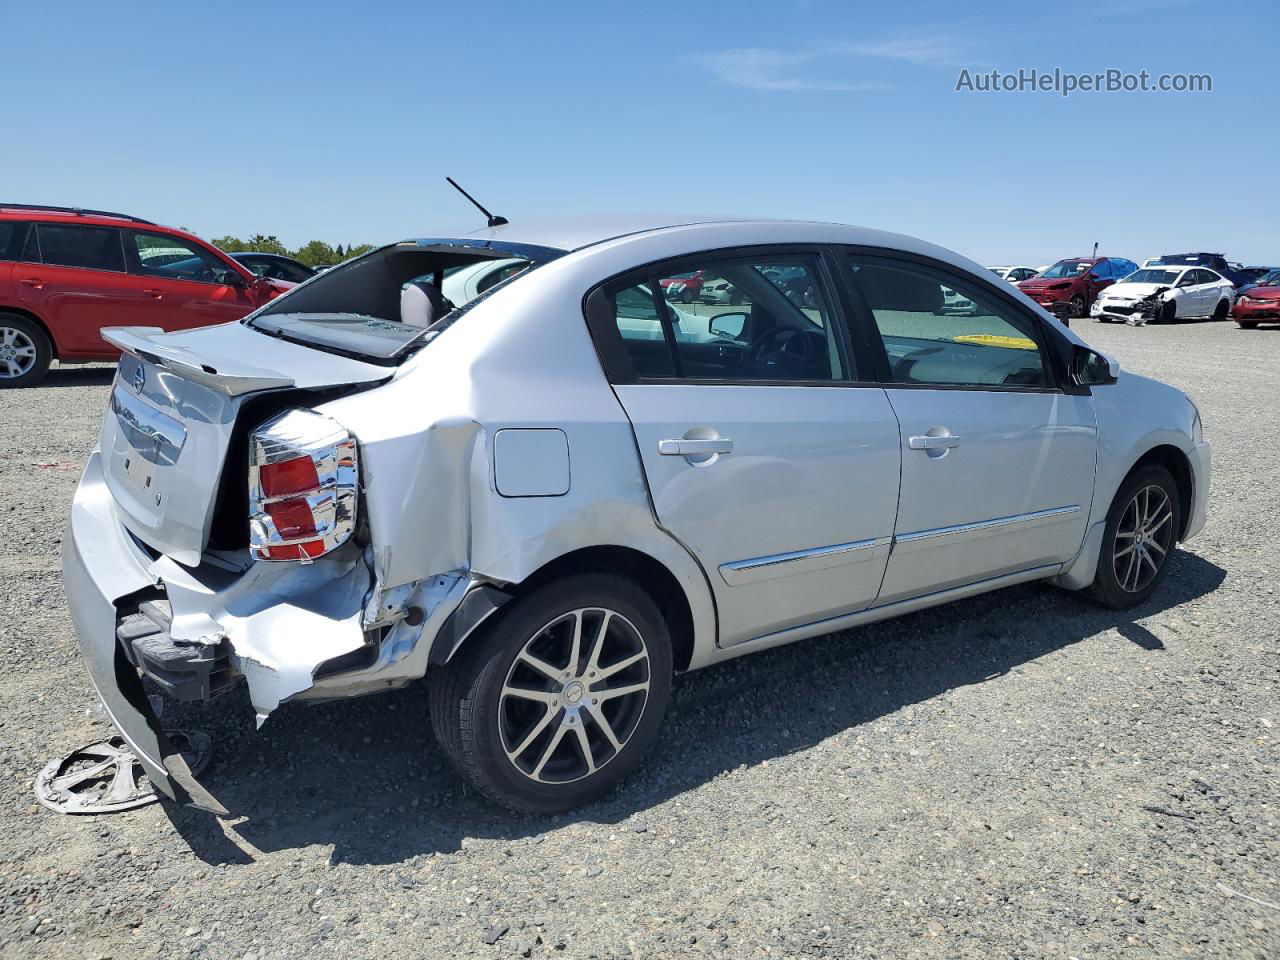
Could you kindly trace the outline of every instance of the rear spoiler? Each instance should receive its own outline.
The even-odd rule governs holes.
[[[171,370],[184,378],[210,387],[230,397],[266,390],[287,388],[295,386],[295,379],[236,360],[219,357],[219,368],[203,362],[191,352],[157,341],[157,337],[165,335],[166,331],[156,327],[111,327],[102,329],[101,335],[107,342],[154,365]]]

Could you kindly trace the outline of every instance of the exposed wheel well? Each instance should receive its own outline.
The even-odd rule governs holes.
[[[594,546],[570,552],[548,563],[516,587],[513,592],[518,595],[554,579],[580,572],[615,572],[639,582],[655,601],[667,624],[673,648],[673,666],[678,673],[686,669],[692,657],[694,636],[692,613],[685,592],[671,572],[661,563],[650,556],[635,549],[618,546]]]
[[[58,359],[59,354],[57,342],[46,324],[36,315],[28,310],[7,305],[0,305],[0,314],[8,313],[25,318],[38,325],[45,335],[49,342],[53,359]]]
[[[1176,540],[1181,541],[1186,530],[1190,518],[1194,493],[1194,484],[1190,465],[1185,454],[1172,445],[1160,445],[1146,452],[1129,471],[1130,474],[1142,467],[1152,464],[1157,464],[1166,468],[1173,475],[1178,488],[1180,513]]]

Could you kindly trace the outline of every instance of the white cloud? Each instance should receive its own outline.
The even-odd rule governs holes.
[[[736,48],[698,56],[692,60],[706,69],[717,79],[725,83],[750,89],[773,91],[866,91],[890,89],[892,85],[881,80],[834,81],[827,78],[830,66],[842,61],[879,59],[926,66],[949,66],[960,62],[959,47],[953,39],[941,34],[924,34],[905,37],[843,43],[799,51],[770,48]]]

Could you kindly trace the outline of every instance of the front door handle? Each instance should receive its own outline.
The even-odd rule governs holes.
[[[659,441],[658,446],[659,455],[670,456],[707,456],[715,454],[727,454],[733,451],[733,441],[727,438],[705,439],[685,439],[664,439]]]
[[[928,435],[909,436],[908,443],[909,449],[920,450],[930,450],[947,449],[956,447],[962,442],[960,437],[948,434],[939,436]]]
[[[40,278],[22,278],[19,282],[27,286],[38,290],[43,289],[44,283]]]
[[[153,288],[143,289],[142,293],[146,294],[154,299],[163,299],[163,291]]]

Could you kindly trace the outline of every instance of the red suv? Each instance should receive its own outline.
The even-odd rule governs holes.
[[[1016,283],[1019,289],[1052,312],[1054,304],[1065,303],[1070,304],[1070,315],[1075,318],[1085,317],[1101,289],[1138,270],[1137,264],[1125,258],[1110,257],[1064,258],[1035,277]]]
[[[0,387],[30,386],[42,380],[52,359],[67,362],[113,361],[120,353],[100,337],[102,327],[145,326],[174,330],[235,321],[294,285],[286,282],[262,279],[215,248],[191,234],[121,214],[69,208],[0,203]]]

